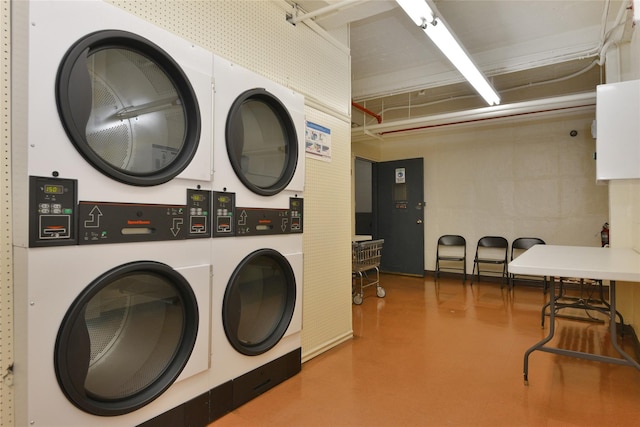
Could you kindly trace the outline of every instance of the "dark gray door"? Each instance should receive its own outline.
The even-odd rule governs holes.
[[[424,276],[424,209],[423,178],[423,159],[419,158],[377,163],[373,165],[373,173],[375,205],[374,239],[384,239],[381,263],[381,270],[387,272]]]

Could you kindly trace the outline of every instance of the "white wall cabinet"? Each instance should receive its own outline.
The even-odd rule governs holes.
[[[640,80],[630,81],[600,85],[597,88],[596,115],[596,176],[598,180],[629,179],[640,179]]]

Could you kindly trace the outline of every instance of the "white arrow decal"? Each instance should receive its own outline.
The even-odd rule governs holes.
[[[91,210],[89,214],[90,219],[84,221],[84,227],[87,228],[99,228],[100,218],[103,214],[100,210],[96,204]]]
[[[181,218],[174,218],[173,221],[173,225],[171,229],[171,231],[174,237],[176,237],[180,231],[181,227],[180,227],[183,223],[183,219]]]

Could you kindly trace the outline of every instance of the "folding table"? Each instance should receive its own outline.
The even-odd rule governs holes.
[[[609,333],[612,346],[623,358],[619,358],[584,352],[552,347],[545,345],[554,337],[555,329],[555,288],[554,280],[550,281],[551,290],[550,295],[550,323],[548,335],[525,352],[524,359],[524,383],[528,385],[528,357],[535,350],[568,356],[635,367],[640,371],[640,364],[629,355],[621,349],[617,341],[616,326],[616,281],[640,282],[640,254],[631,248],[611,248],[547,245],[536,245],[531,248],[509,263],[509,273],[545,276],[570,277],[609,281]]]

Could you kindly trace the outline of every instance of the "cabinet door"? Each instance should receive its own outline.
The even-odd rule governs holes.
[[[606,84],[597,86],[596,124],[597,174],[597,180],[625,179],[640,178],[640,80]]]

